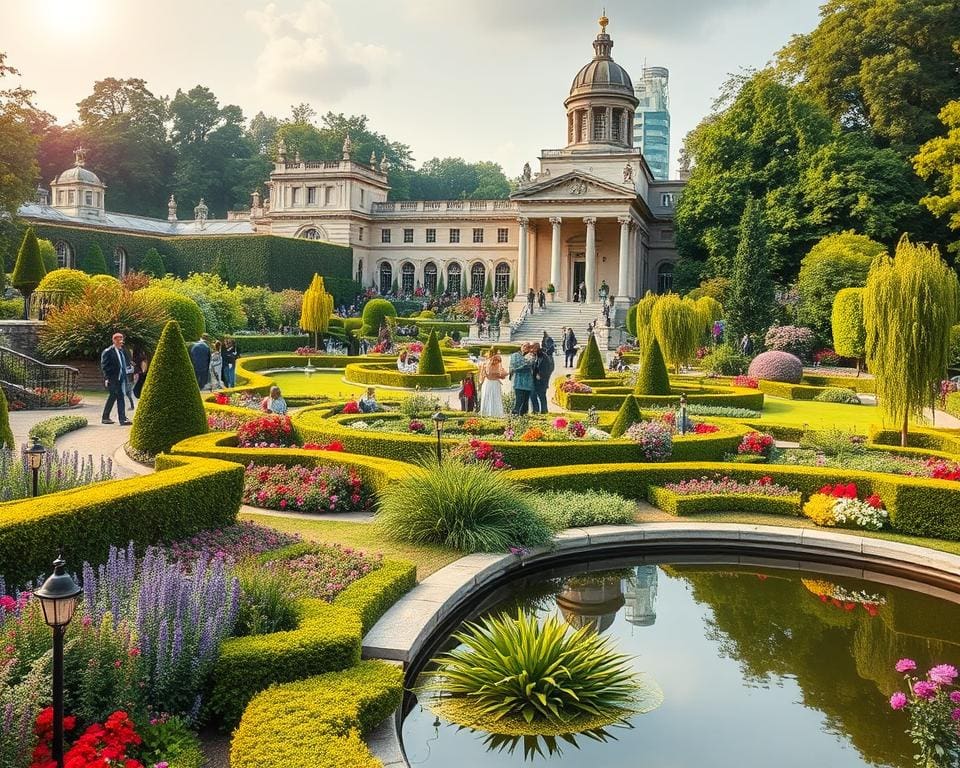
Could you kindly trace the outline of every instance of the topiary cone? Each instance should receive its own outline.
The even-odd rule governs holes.
[[[14,442],[14,437],[10,426],[7,402],[4,391],[0,388],[0,447],[5,446],[7,450],[13,451],[15,447]]]
[[[579,379],[605,379],[605,369],[603,359],[594,335],[591,333],[589,336],[587,346],[581,357],[578,368],[577,374]]]
[[[171,446],[182,440],[208,431],[207,420],[192,364],[177,321],[170,321],[165,326],[150,365],[146,381],[136,409],[129,442],[135,450],[153,455],[170,450]]]
[[[442,354],[436,334],[435,330],[431,330],[422,354],[419,361],[418,370],[418,374],[443,375],[445,371]]]
[[[670,395],[669,377],[664,359],[658,342],[652,334],[646,352],[643,357],[634,391],[634,395]]]
[[[18,252],[17,259],[11,277],[11,284],[24,294],[24,320],[29,319],[29,312],[30,296],[46,274],[46,269],[43,263],[37,239],[32,227],[28,227]]]
[[[627,395],[624,400],[617,414],[610,431],[611,438],[616,438],[622,436],[630,426],[643,420],[637,400],[633,395]]]

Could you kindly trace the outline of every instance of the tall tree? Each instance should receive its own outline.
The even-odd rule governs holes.
[[[760,204],[751,196],[746,202],[739,224],[740,239],[733,262],[730,276],[731,285],[725,308],[730,329],[729,338],[738,338],[742,333],[760,334],[767,330],[773,318],[775,298],[774,286],[770,273],[770,265],[766,250],[768,238]]]
[[[960,230],[960,141],[960,100],[954,100],[947,104],[939,113],[940,120],[947,129],[947,136],[939,136],[931,139],[921,147],[914,160],[915,167],[918,174],[931,183],[931,192],[920,201],[937,217],[947,217],[949,227],[954,230]],[[960,242],[951,245],[951,250],[960,251]]]
[[[863,306],[866,334],[866,356],[869,369],[875,375],[878,400],[886,415],[901,427],[901,446],[907,446],[910,417],[921,417],[924,410],[933,406],[948,363],[950,328],[956,321],[960,307],[960,287],[956,274],[941,258],[935,246],[913,245],[905,235],[899,243],[894,257],[879,257],[870,271],[863,297]]]
[[[36,160],[37,141],[34,129],[38,112],[32,103],[33,92],[19,87],[0,89],[0,213],[14,215],[22,203],[33,198],[39,170]],[[20,74],[17,70],[5,64],[6,54],[0,51],[0,81],[3,77]]]

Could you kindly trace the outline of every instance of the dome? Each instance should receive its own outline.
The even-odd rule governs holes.
[[[569,95],[574,96],[597,91],[612,91],[632,96],[634,92],[632,81],[626,70],[611,59],[598,57],[584,66],[574,78]]]
[[[79,166],[75,166],[59,174],[55,183],[61,183],[80,182],[99,185],[102,183],[96,174],[85,168]]]

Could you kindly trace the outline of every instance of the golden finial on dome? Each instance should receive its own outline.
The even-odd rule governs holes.
[[[609,24],[609,20],[605,12],[605,8],[603,8],[601,18],[600,16],[599,22],[601,29],[601,34],[606,34],[606,28]]]

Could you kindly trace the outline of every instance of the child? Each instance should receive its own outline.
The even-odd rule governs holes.
[[[463,381],[458,394],[460,401],[462,411],[467,412],[472,412],[476,410],[478,405],[476,385],[473,375],[469,374]]]

